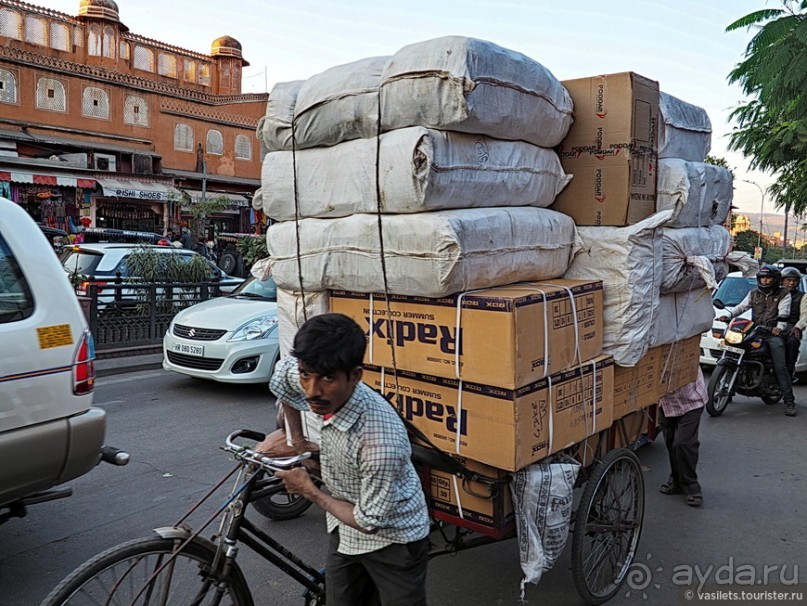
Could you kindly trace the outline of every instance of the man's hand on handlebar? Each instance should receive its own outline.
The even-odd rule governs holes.
[[[723,315],[718,318],[718,319],[720,322],[729,323],[732,318],[732,317],[727,315]]]
[[[276,471],[274,475],[282,480],[287,491],[292,494],[300,495],[309,499],[318,489],[314,483],[308,471],[302,467],[296,467],[296,468],[284,471]]]
[[[780,328],[777,326],[776,326],[771,329],[771,334],[772,334],[776,336],[780,335],[782,332],[781,328]]]

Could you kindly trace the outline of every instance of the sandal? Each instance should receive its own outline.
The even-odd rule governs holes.
[[[676,484],[670,482],[666,482],[660,486],[659,491],[663,494],[667,495],[671,495],[682,494],[682,489]]]
[[[703,498],[701,494],[691,494],[686,496],[686,501],[687,505],[694,507],[700,507],[703,503]]]

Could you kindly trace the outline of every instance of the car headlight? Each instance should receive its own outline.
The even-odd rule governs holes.
[[[725,341],[730,344],[738,344],[742,342],[744,335],[740,332],[731,330],[727,330],[725,334]]]
[[[233,335],[228,341],[243,341],[259,339],[268,337],[276,328],[278,323],[276,316],[263,316],[252,320],[243,325],[236,330]]]

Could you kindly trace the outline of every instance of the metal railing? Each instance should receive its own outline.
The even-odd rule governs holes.
[[[137,353],[138,349],[159,347],[174,316],[180,311],[195,304],[221,295],[221,284],[217,282],[197,283],[109,283],[88,285],[88,296],[81,299],[90,329],[98,352],[107,354],[128,352]]]

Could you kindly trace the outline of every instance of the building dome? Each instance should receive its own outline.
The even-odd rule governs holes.
[[[119,21],[119,12],[118,5],[112,0],[80,0],[79,12],[78,13],[79,17],[88,17],[105,19],[115,21]]]
[[[242,47],[239,41],[232,37],[224,35],[218,38],[213,41],[211,51],[211,57],[224,56],[234,57],[242,59],[244,66],[248,65],[247,61],[243,61],[242,52]]]

